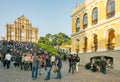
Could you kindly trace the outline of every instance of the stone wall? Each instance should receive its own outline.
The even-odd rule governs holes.
[[[120,71],[120,51],[118,50],[119,51],[115,50],[117,51],[106,51],[100,52],[86,53],[81,53],[79,54],[81,61],[80,59],[80,64],[84,66],[85,66],[86,63],[90,62],[90,58],[97,56],[106,56],[114,58],[113,59],[113,70],[117,70]]]

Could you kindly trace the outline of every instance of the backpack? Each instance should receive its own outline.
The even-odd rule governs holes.
[[[79,62],[80,60],[80,58],[78,56],[76,59],[76,62]]]
[[[70,57],[69,59],[69,63],[72,64],[74,64],[75,61],[73,57]]]

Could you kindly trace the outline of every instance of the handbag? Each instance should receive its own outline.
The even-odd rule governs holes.
[[[58,71],[58,67],[56,65],[53,70],[54,74],[55,73]]]

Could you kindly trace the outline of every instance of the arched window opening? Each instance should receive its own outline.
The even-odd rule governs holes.
[[[22,25],[22,29],[24,29],[24,25]]]
[[[113,0],[108,0],[107,5],[107,18],[111,18],[112,17],[115,15],[115,1]]]
[[[88,18],[87,13],[85,13],[83,19],[83,29],[87,28],[88,24]]]
[[[98,9],[99,8],[95,7],[92,12],[92,22],[93,26],[95,24],[97,24],[98,20]]]
[[[108,50],[114,50],[115,46],[115,37],[114,30],[110,30],[108,34],[108,42],[107,46]]]
[[[79,46],[80,48],[79,43],[79,39],[76,39],[76,52],[78,55],[79,51]]]
[[[83,52],[87,52],[87,37],[84,38],[84,43]]]
[[[98,44],[97,35],[94,35],[93,39],[93,43],[92,50],[94,52],[96,52],[98,48]]]
[[[76,32],[79,32],[80,30],[80,20],[81,19],[77,18],[76,23]]]

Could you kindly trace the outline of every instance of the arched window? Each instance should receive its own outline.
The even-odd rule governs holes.
[[[115,31],[112,29],[110,29],[108,33],[108,45],[107,43],[108,50],[114,50],[115,46]]]
[[[78,55],[79,51],[79,41],[81,40],[77,39],[76,40],[76,52]]]
[[[98,42],[97,35],[95,33],[93,36],[93,42],[92,51],[95,52],[97,51],[98,47]]]
[[[83,52],[87,52],[88,41],[87,37],[84,37],[83,40],[84,41],[83,46],[84,44],[83,48]]]
[[[115,12],[115,1],[113,0],[108,0],[107,5],[107,18],[112,18],[110,17],[114,16]]]
[[[95,7],[92,12],[92,22],[93,26],[95,24],[97,24],[98,20],[98,9],[99,8]]]
[[[22,25],[22,29],[24,29],[24,25]]]
[[[80,18],[77,18],[76,23],[76,32],[79,32],[80,28]]]
[[[85,13],[83,19],[83,29],[87,28],[88,24],[88,18],[87,13]]]

